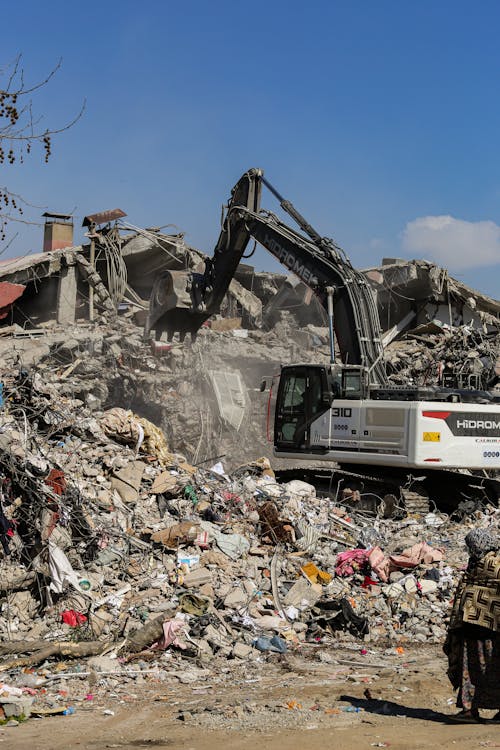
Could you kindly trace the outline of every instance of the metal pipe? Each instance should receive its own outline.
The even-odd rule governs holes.
[[[334,319],[333,304],[334,288],[330,286],[326,287],[329,329],[330,360],[330,364],[335,364],[335,348],[334,325],[333,323]]]

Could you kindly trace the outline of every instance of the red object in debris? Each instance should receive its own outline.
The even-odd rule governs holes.
[[[72,627],[76,627],[80,626],[87,621],[87,617],[83,614],[72,609],[66,610],[61,613],[61,618],[64,623]]]
[[[163,356],[172,350],[173,347],[172,344],[169,344],[157,341],[151,341],[151,351],[153,355],[158,357]]]
[[[203,531],[199,533],[198,534],[194,542],[194,544],[202,549],[208,549],[209,547],[209,536],[207,531]]]
[[[66,482],[64,472],[58,469],[51,469],[50,473],[47,476],[44,481],[48,486],[52,488],[54,492],[58,495],[62,495],[66,489]]]
[[[380,582],[371,578],[370,576],[365,576],[363,583],[361,585],[362,588],[367,588],[372,585],[379,585]]]
[[[241,497],[236,494],[229,491],[223,491],[222,494],[223,497],[227,503],[232,503],[236,505],[243,503]]]
[[[7,282],[0,282],[0,319],[4,319],[8,314],[12,305],[23,293],[26,287],[24,285]]]

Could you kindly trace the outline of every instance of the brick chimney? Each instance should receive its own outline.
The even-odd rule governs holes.
[[[72,216],[68,215],[45,212],[43,215],[45,217],[43,250],[46,252],[73,246],[73,223]]]

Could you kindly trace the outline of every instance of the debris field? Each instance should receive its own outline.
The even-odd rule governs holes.
[[[433,497],[420,508],[395,504],[388,512],[382,497],[369,497],[338,482],[322,489],[298,478],[283,482],[266,436],[267,393],[260,392],[260,379],[273,377],[284,362],[328,360],[328,336],[322,311],[305,304],[300,286],[270,273],[248,284],[249,269],[241,269],[241,285],[220,316],[202,330],[195,344],[142,340],[141,307],[130,303],[115,312],[110,274],[84,281],[98,290],[95,319],[64,320],[61,309],[40,313],[30,287],[22,325],[23,296],[7,302],[0,332],[0,542],[0,720],[12,727],[27,718],[72,713],[92,704],[110,712],[119,686],[133,692],[140,685],[206,685],[234,680],[243,668],[249,681],[271,666],[301,657],[332,665],[337,649],[349,650],[359,662],[375,652],[389,663],[411,645],[443,642],[451,598],[467,557],[463,540],[469,528],[500,525],[500,511],[490,497]],[[435,290],[416,295],[414,309],[396,309],[394,301],[405,285],[382,268],[366,272],[378,289],[381,320],[385,319],[388,372],[393,383],[431,384],[448,372],[459,373],[485,387],[494,388],[499,375],[499,304],[449,284],[446,305]],[[45,285],[67,268],[65,251],[52,271],[46,269]],[[138,234],[141,253],[161,243],[161,238]],[[262,317],[250,314],[246,285],[248,293],[260,299]]]

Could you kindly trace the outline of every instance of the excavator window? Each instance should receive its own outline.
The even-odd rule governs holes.
[[[293,442],[297,425],[305,420],[305,402],[306,380],[305,374],[298,375],[292,375],[286,380],[283,392],[282,412],[283,422],[281,427],[282,437],[284,441]]]
[[[310,426],[314,419],[329,408],[330,404],[329,398],[324,397],[329,393],[325,371],[323,367],[307,366],[285,368],[282,370],[276,406],[275,423],[275,444],[278,450],[280,445],[287,448],[302,451],[308,449],[309,445]]]
[[[343,385],[342,389],[344,398],[362,399],[362,383],[361,372],[358,370],[347,370],[343,372]]]

